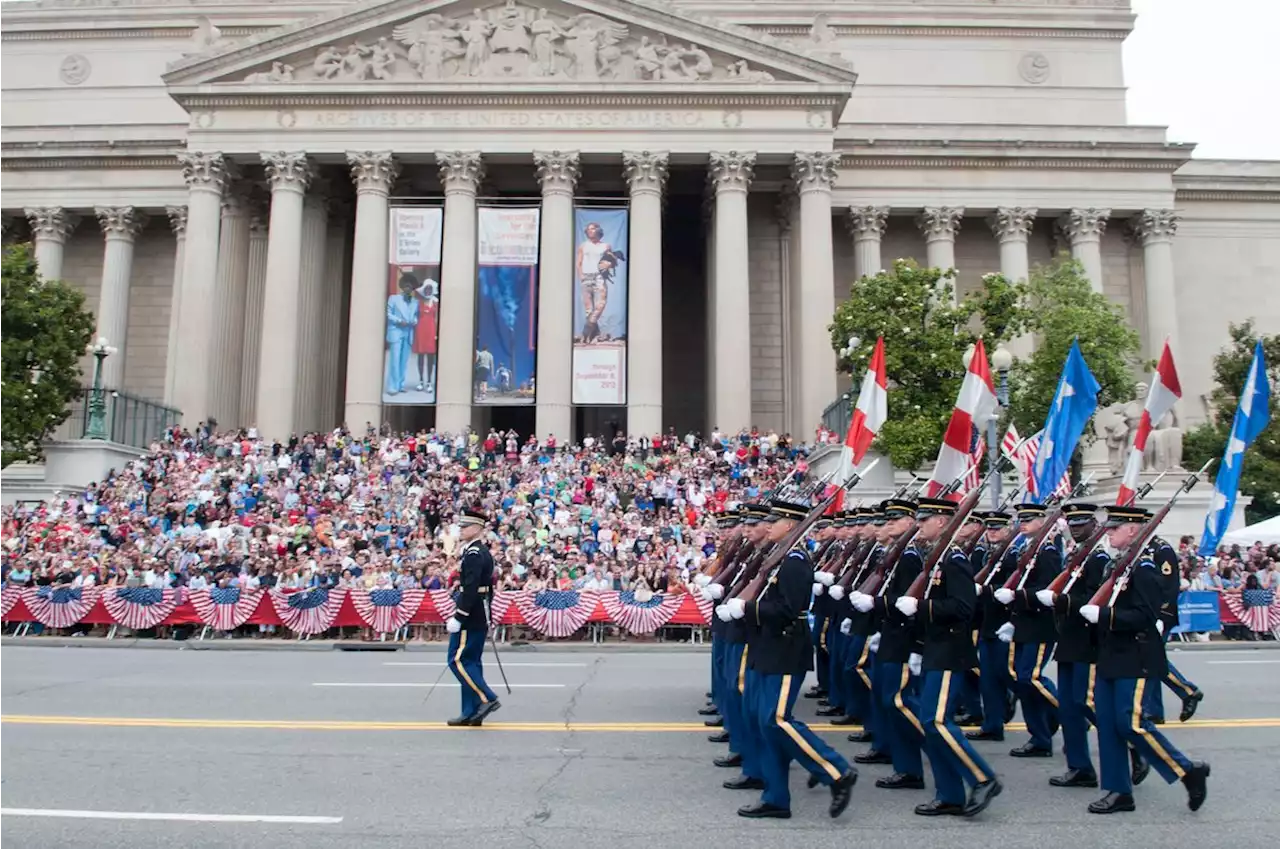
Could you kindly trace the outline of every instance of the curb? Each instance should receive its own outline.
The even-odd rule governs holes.
[[[184,641],[128,638],[106,639],[102,637],[19,637],[5,636],[0,641],[2,646],[57,648],[91,648],[195,651],[310,652],[346,651],[357,652],[397,652],[443,654],[448,647],[445,642],[417,643],[344,641],[336,640],[257,640],[249,639],[201,640],[189,639]],[[710,644],[669,643],[602,643],[576,642],[568,643],[542,642],[536,643],[519,642],[500,645],[502,653],[674,653],[698,654],[710,652]]]

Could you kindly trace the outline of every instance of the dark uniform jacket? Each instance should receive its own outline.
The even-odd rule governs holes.
[[[717,616],[713,614],[712,619],[712,630],[713,638],[724,639],[727,643],[742,644],[746,642],[746,628],[740,620],[723,621]],[[759,546],[744,544],[738,556],[735,566],[731,569],[724,585],[726,596],[741,574],[746,565],[759,550]],[[723,596],[717,604],[725,602]]]
[[[488,610],[491,600],[494,565],[489,549],[481,542],[475,539],[464,547],[461,561],[460,592],[454,616],[466,629],[488,628]]]
[[[749,627],[748,666],[761,674],[784,674],[801,675],[814,668],[814,654],[809,631],[807,611],[812,592],[813,565],[807,553],[800,549],[793,549],[780,562],[767,580],[758,599],[746,602],[743,620]]]
[[[1058,662],[1095,663],[1097,656],[1096,628],[1079,614],[1079,609],[1088,603],[1104,580],[1104,576],[1111,559],[1104,549],[1100,548],[1086,558],[1079,568],[1079,572],[1068,592],[1059,593],[1055,601],[1054,613],[1058,631],[1058,642],[1054,657]]]
[[[1172,546],[1162,538],[1154,537],[1149,547],[1154,556],[1153,560],[1162,585],[1161,619],[1164,624],[1164,637],[1168,637],[1172,629],[1178,625],[1177,599],[1181,591],[1181,575],[1176,552]]]
[[[1031,573],[1025,574],[1021,589],[1015,591],[1015,596],[1011,604],[1010,619],[1015,627],[1014,641],[1018,643],[1051,643],[1057,638],[1053,611],[1043,606],[1035,596],[1036,592],[1047,587],[1062,569],[1062,554],[1058,545],[1050,539],[1042,544],[1032,563],[1027,565]]]
[[[979,635],[981,639],[994,640],[998,639],[996,632],[1003,625],[1010,621],[1009,609],[995,599],[993,593],[1005,583],[1016,567],[1017,560],[1026,544],[1026,537],[1020,537],[1013,540],[1006,548],[1001,561],[992,571],[978,598],[979,618]],[[980,570],[979,564],[974,563],[974,570]],[[986,554],[984,550],[984,566]]]
[[[919,632],[912,620],[896,609],[896,601],[908,590],[923,567],[923,559],[920,551],[913,544],[902,552],[895,568],[891,567],[893,576],[880,596],[876,597],[873,610],[880,618],[880,631],[881,637],[877,657],[879,662],[907,663],[911,654],[920,652]]]
[[[960,548],[952,547],[943,557],[926,584],[925,593],[915,617],[922,627],[923,634],[922,669],[930,670],[965,672],[978,664],[977,652],[971,637],[971,623],[976,604],[976,594],[969,557]]]
[[[851,620],[850,636],[868,636],[876,632],[878,623],[874,610],[864,613],[853,607],[847,593],[843,603],[844,617]],[[867,568],[861,570],[862,576],[857,582],[865,581],[867,576],[873,574],[885,549],[877,542],[867,557]],[[848,569],[859,570],[861,563],[850,563]],[[856,583],[850,588],[850,593],[858,589]]]
[[[1155,559],[1156,553],[1149,547],[1131,567],[1117,579],[1117,584],[1126,581],[1110,607],[1104,598],[1098,624],[1099,648],[1096,673],[1107,680],[1147,678],[1163,679],[1167,673],[1167,664],[1162,637],[1157,629],[1164,593],[1159,567]]]

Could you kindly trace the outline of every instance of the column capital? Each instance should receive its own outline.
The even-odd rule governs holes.
[[[711,152],[709,160],[709,177],[717,193],[728,191],[747,191],[753,176],[756,154],[752,152],[743,153],[735,151],[721,153]]]
[[[1072,245],[1090,239],[1099,239],[1105,231],[1111,213],[1111,209],[1085,208],[1073,208],[1057,218],[1056,225],[1057,230],[1068,239]]]
[[[189,188],[206,190],[221,194],[229,178],[228,164],[222,153],[213,152],[189,152],[178,154],[177,158],[181,167],[183,177]]]
[[[1020,207],[1000,207],[989,217],[988,222],[994,235],[1000,242],[1024,240],[1029,236],[1039,209]]]
[[[314,165],[305,152],[270,151],[260,153],[261,161],[265,168],[271,190],[293,191],[302,194],[306,192],[315,175]]]
[[[927,241],[935,241],[939,240],[954,241],[956,235],[960,230],[965,211],[964,207],[925,207],[916,218],[917,225],[925,236]]]
[[[477,151],[437,151],[436,158],[439,168],[440,179],[446,194],[456,192],[474,194],[478,191],[479,185],[484,176],[485,168],[482,154]]]
[[[1130,218],[1130,229],[1133,235],[1141,245],[1146,246],[1152,244],[1171,241],[1176,233],[1179,216],[1173,209],[1147,209]]]
[[[867,206],[850,206],[845,220],[848,231],[856,239],[869,239],[880,240],[886,231],[890,208],[886,206]]]
[[[623,171],[632,195],[647,193],[662,193],[668,177],[669,153],[665,151],[623,151]]]
[[[223,217],[248,214],[251,210],[250,197],[250,192],[245,190],[246,186],[229,186],[221,201],[221,213]]]
[[[533,158],[536,169],[536,174],[543,195],[558,194],[572,195],[581,172],[580,165],[580,157],[577,151],[557,151],[533,151]]]
[[[62,243],[72,233],[79,222],[79,217],[61,207],[42,207],[40,208],[26,208],[24,212],[30,224],[33,238],[46,239]]]
[[[388,195],[399,174],[400,168],[398,162],[390,151],[348,151],[345,157],[350,168],[352,180],[356,187],[357,193],[368,192]]]
[[[95,208],[95,214],[98,219],[104,236],[108,239],[115,238],[132,242],[145,226],[148,220],[146,215],[132,206],[108,207],[100,206]]]
[[[796,152],[791,167],[791,176],[800,194],[812,191],[830,191],[836,179],[836,166],[839,160],[839,154],[830,152]]]
[[[172,231],[177,238],[181,239],[185,238],[188,218],[188,206],[167,206],[166,211]]]

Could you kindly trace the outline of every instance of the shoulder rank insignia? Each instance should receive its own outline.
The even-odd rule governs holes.
[[[1163,561],[1161,565],[1161,571],[1164,576],[1169,576],[1173,573],[1173,568],[1172,564],[1167,561]]]

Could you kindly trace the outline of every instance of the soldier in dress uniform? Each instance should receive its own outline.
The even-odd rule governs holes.
[[[812,591],[814,567],[806,549],[798,545],[775,565],[757,599],[748,601],[735,597],[726,603],[733,618],[753,625],[746,660],[754,675],[747,708],[760,743],[764,780],[761,802],[740,808],[738,814],[750,818],[790,818],[789,772],[790,761],[798,761],[815,779],[831,788],[830,816],[837,817],[847,808],[857,775],[845,759],[800,721],[793,718],[792,710],[813,660],[807,613]],[[769,542],[778,544],[808,512],[807,506],[775,498],[771,504],[775,520],[769,528]]]
[[[1167,665],[1167,672],[1161,681],[1156,681],[1146,688],[1144,710],[1155,724],[1163,724],[1165,720],[1161,682],[1178,696],[1182,703],[1179,720],[1185,722],[1192,718],[1204,696],[1203,692],[1187,678],[1169,661]],[[1168,641],[1172,635],[1172,629],[1178,625],[1177,600],[1181,590],[1181,575],[1176,552],[1167,541],[1160,539],[1156,554],[1157,571],[1160,577],[1163,591],[1161,617],[1164,624],[1164,641]]]
[[[461,694],[461,715],[448,721],[449,726],[480,726],[487,717],[501,707],[500,701],[484,680],[482,659],[488,628],[494,569],[493,559],[482,538],[488,526],[488,517],[479,511],[468,509],[463,511],[460,521],[460,533],[463,544],[460,572],[461,589],[454,614],[446,625],[449,633],[448,667],[459,683]]]
[[[714,617],[711,621],[711,688],[708,705],[698,711],[699,715],[711,717],[706,721],[714,727],[723,724],[721,702],[727,697],[722,683],[724,678],[724,651],[725,647],[724,632],[725,623]],[[729,537],[740,524],[739,511],[727,511],[716,516],[719,550],[723,552]],[[696,582],[705,601],[713,601],[715,597],[707,586],[711,581],[711,575],[701,576]],[[728,565],[725,563],[717,563],[718,567]]]
[[[825,594],[823,586],[815,580],[812,590],[813,594],[810,609],[813,616],[813,625],[811,636],[815,657],[816,685],[804,694],[805,698],[819,699],[823,704],[817,713],[826,716],[837,715],[829,701],[831,683],[829,679],[830,663],[830,651],[828,633],[830,625],[829,600]],[[821,546],[833,541],[835,531],[832,520],[826,516],[816,522],[813,538]]]
[[[922,637],[922,683],[918,714],[925,727],[925,742],[936,789],[935,800],[917,806],[914,813],[924,816],[972,816],[982,812],[1003,789],[994,772],[968,741],[952,718],[961,676],[977,662],[977,652],[972,640],[971,626],[976,594],[970,560],[963,547],[983,532],[982,516],[970,514],[929,574],[920,600],[903,594],[895,603],[895,609],[915,622]],[[918,539],[925,544],[936,544],[958,506],[945,499],[922,498],[919,505],[920,521]]]
[[[846,659],[854,661],[855,690],[865,702],[862,713],[864,720],[864,730],[848,734],[848,741],[873,744],[868,751],[855,756],[855,763],[887,764],[892,762],[888,752],[888,732],[884,730],[885,714],[882,704],[882,689],[877,683],[878,656],[870,637],[879,633],[879,620],[873,608],[863,612],[852,605],[852,593],[858,588],[855,582],[844,599],[850,626],[849,634],[854,640]],[[892,526],[882,507],[865,509],[860,533],[864,538],[876,540],[861,579],[874,573],[893,535],[886,529]],[[896,523],[910,528],[910,521]]]
[[[1052,611],[1044,607],[1035,597],[1036,592],[1047,587],[1062,569],[1061,541],[1051,533],[1044,541],[1023,576],[1017,589],[997,589],[994,593],[996,600],[1010,607],[1010,618],[1014,628],[1016,687],[1030,739],[1009,753],[1016,757],[1052,757],[1052,737],[1058,728],[1058,695],[1054,682],[1044,676],[1043,671],[1053,653],[1056,633]],[[1047,509],[1044,505],[1025,503],[1017,507],[1021,530],[1028,538],[1037,534],[1046,518]]]
[[[867,514],[872,511],[857,507],[843,513],[840,532],[842,548],[838,555],[842,562],[835,574],[835,580],[827,590],[830,600],[832,623],[829,633],[836,635],[838,650],[832,656],[831,680],[838,682],[843,714],[831,718],[831,724],[839,726],[865,724],[869,722],[869,686],[857,670],[858,663],[865,651],[867,633],[854,631],[852,617],[855,612],[850,604],[847,590],[838,584],[851,571],[856,572],[861,564],[853,560],[855,552],[871,537]]]
[[[1004,724],[1011,720],[1016,709],[1015,682],[1015,648],[1012,642],[1000,639],[999,632],[1003,626],[1010,632],[1008,609],[994,599],[994,590],[1002,586],[1014,569],[1020,548],[1005,543],[1013,533],[1013,519],[1009,513],[1002,511],[981,512],[985,532],[984,537],[971,556],[971,566],[975,576],[985,568],[989,557],[1002,548],[1001,561],[989,571],[982,584],[976,584],[975,620],[978,631],[978,648],[983,716],[980,730],[965,732],[969,740],[1004,741]]]
[[[1098,626],[1099,648],[1095,689],[1095,699],[1102,786],[1107,795],[1089,805],[1089,812],[1103,814],[1135,810],[1126,744],[1133,745],[1169,784],[1181,780],[1187,791],[1189,808],[1196,812],[1206,800],[1209,764],[1191,761],[1168,741],[1142,711],[1144,691],[1151,680],[1162,680],[1167,671],[1161,613],[1164,597],[1158,560],[1161,540],[1155,540],[1116,578],[1113,589],[1103,605],[1086,604],[1078,610],[1081,616]],[[1138,540],[1144,526],[1152,517],[1148,511],[1134,507],[1116,507],[1109,509],[1109,541],[1114,549],[1121,552]]]

